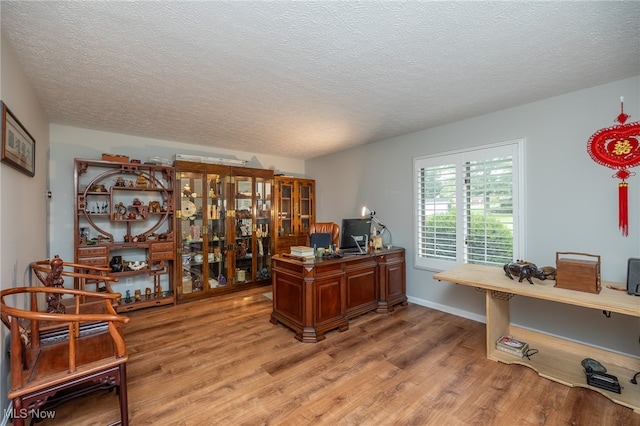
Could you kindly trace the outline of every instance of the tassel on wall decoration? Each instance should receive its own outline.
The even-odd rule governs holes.
[[[622,232],[623,236],[628,236],[628,184],[624,182],[619,184],[619,227]]]
[[[620,97],[621,111],[615,120],[621,124],[599,130],[591,136],[587,145],[587,150],[594,161],[600,164],[618,170],[612,177],[620,179],[618,197],[619,195],[619,227],[624,237],[628,236],[629,229],[628,216],[628,184],[626,180],[636,174],[627,169],[640,165],[640,144],[638,140],[640,136],[640,122],[624,124],[629,116],[624,113],[624,98]]]

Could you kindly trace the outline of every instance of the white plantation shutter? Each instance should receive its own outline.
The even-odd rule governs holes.
[[[416,249],[420,257],[450,261],[455,261],[457,256],[456,251],[456,222],[443,215],[437,213],[451,210],[456,208],[456,163],[449,163],[455,158],[442,158],[444,164],[423,167],[418,170],[418,178],[417,182],[418,188],[417,235],[418,243]],[[427,221],[427,217],[433,217],[433,221]]]
[[[414,159],[415,213],[414,217],[416,230],[414,263],[416,267],[439,270],[463,263],[499,265],[509,262],[521,254],[520,246],[523,216],[520,211],[522,156],[524,140],[470,150]]]

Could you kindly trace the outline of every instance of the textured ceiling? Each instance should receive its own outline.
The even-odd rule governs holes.
[[[1,0],[2,37],[7,37],[52,123],[237,150],[305,159],[640,74],[640,2],[479,2],[231,1],[35,2]]]

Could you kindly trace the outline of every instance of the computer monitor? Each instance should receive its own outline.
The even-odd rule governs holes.
[[[348,249],[361,247],[365,249],[366,242],[371,231],[371,218],[354,218],[350,219],[342,219],[340,249]]]

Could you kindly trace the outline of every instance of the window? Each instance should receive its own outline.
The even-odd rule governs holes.
[[[524,139],[505,143],[414,159],[415,225],[416,232],[414,265],[419,268],[442,270],[463,263],[501,265],[523,257],[521,247],[524,218],[521,197],[524,192],[521,188],[522,183]]]

